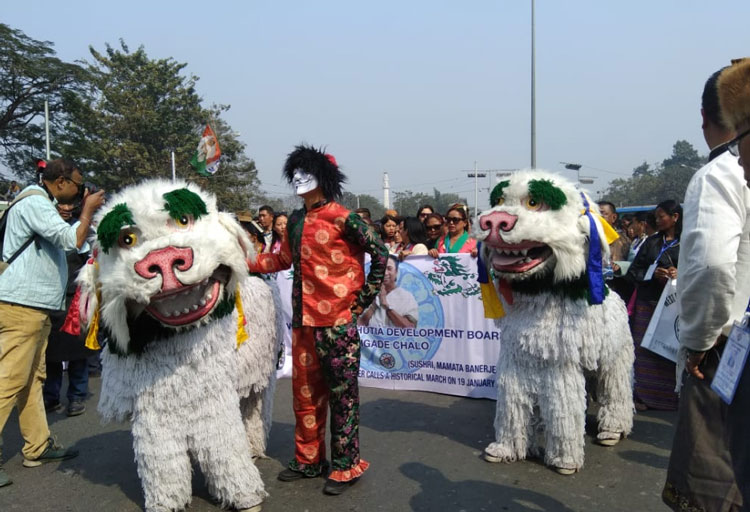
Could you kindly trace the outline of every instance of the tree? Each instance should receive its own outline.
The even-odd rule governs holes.
[[[400,216],[404,217],[411,216],[416,216],[418,208],[425,204],[429,204],[434,198],[427,194],[423,193],[414,193],[409,190],[402,192],[394,192],[394,208],[398,211]]]
[[[345,190],[340,201],[342,205],[353,211],[357,208],[367,208],[370,210],[372,220],[377,220],[383,217],[385,209],[380,201],[373,196],[366,194],[355,194]]]
[[[81,66],[64,62],[57,58],[51,42],[35,40],[4,24],[0,24],[0,160],[22,179],[31,180],[35,173],[34,159],[45,157],[44,101],[47,99],[50,117],[50,136],[53,142],[63,130],[66,123],[64,104],[66,98],[80,93],[86,84],[87,74]]]
[[[618,206],[657,204],[670,198],[682,202],[688,184],[695,171],[705,163],[706,158],[701,156],[689,142],[679,139],[673,146],[672,154],[659,165],[652,168],[645,162],[635,168],[631,178],[613,180],[602,198],[611,202]]]
[[[147,178],[171,176],[171,151],[175,154],[177,176],[197,183],[216,194],[220,208],[228,210],[246,210],[258,195],[259,185],[255,163],[245,155],[245,145],[237,139],[232,129],[219,115],[230,107],[216,104],[210,110],[203,107],[194,86],[198,79],[195,75],[183,76],[182,72],[187,65],[171,59],[150,59],[142,46],[132,53],[122,39],[118,50],[108,45],[102,54],[90,46],[93,61],[87,65],[91,83],[85,94],[68,97],[65,103],[71,120],[63,142],[63,153],[80,164],[92,181],[111,191]],[[204,126],[210,121],[223,153],[218,173],[208,178],[197,175],[188,162],[195,152]]]
[[[633,174],[632,172],[633,177],[637,177],[647,175],[653,175],[653,172],[648,164],[645,160],[643,163],[633,169]]]
[[[461,197],[457,194],[453,193],[442,193],[436,189],[433,189],[433,196],[426,201],[433,207],[435,212],[445,215],[449,207],[457,203],[465,205],[468,205],[468,201],[465,197]]]

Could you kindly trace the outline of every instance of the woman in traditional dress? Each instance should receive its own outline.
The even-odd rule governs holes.
[[[642,347],[641,343],[665,285],[669,279],[676,279],[679,254],[679,244],[682,227],[682,208],[675,200],[668,200],[659,204],[654,212],[658,231],[647,239],[641,246],[625,277],[628,282],[635,284],[635,306],[630,319],[631,332],[634,340],[636,357],[634,367],[635,378],[634,397],[636,409],[643,411],[648,409],[673,410],[677,408],[678,398],[675,392],[675,363]]]
[[[466,206],[459,204],[454,204],[449,209],[444,217],[447,227],[447,231],[446,235],[440,238],[437,245],[437,253],[469,253],[475,257],[477,253],[477,244],[475,239],[469,236],[468,229],[468,218]]]

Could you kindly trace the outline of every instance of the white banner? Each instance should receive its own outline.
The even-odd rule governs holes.
[[[671,279],[666,284],[641,342],[641,346],[674,362],[677,360],[677,354],[680,347],[679,338],[679,316],[680,310],[677,295],[676,279]]]
[[[390,308],[416,322],[416,326],[404,328],[394,326],[384,311],[375,313],[366,325],[361,323],[358,328],[362,341],[360,385],[389,389],[419,390],[479,398],[495,398],[496,365],[500,351],[499,332],[492,320],[485,319],[476,273],[476,259],[467,254],[444,254],[438,260],[423,256],[410,257],[399,264],[396,288],[388,294],[387,301]],[[278,377],[291,377],[291,299],[292,271],[277,274],[287,328],[285,335],[285,355]]]

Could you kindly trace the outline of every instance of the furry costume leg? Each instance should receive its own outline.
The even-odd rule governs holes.
[[[571,469],[581,469],[584,461],[584,445],[586,401],[585,379],[582,371],[576,364],[570,363],[548,369],[544,378],[545,392],[540,393],[539,398],[540,415],[545,425],[546,444],[545,449],[545,464],[556,468]]]
[[[141,481],[145,499],[145,508],[147,512],[169,512],[186,508],[189,504],[192,496],[191,483],[192,468],[188,454],[187,442],[181,424],[168,417],[156,418],[137,410],[134,414],[132,427],[133,443],[138,474]]]
[[[275,372],[274,371],[267,387],[259,391],[251,391],[247,397],[241,399],[240,406],[246,433],[253,457],[265,457],[265,452],[272,423],[272,414],[273,400],[276,382]]]
[[[597,393],[597,398],[600,408],[597,415],[599,432],[605,436],[600,439],[608,439],[607,433],[613,434],[621,433],[626,436],[631,432],[633,423],[632,373],[634,354],[630,344],[622,347],[615,358],[600,363],[600,368],[598,372]]]
[[[534,435],[534,430],[531,419],[534,408],[534,397],[529,388],[523,389],[521,383],[526,381],[523,375],[519,375],[519,371],[515,364],[510,365],[506,364],[510,355],[504,354],[498,364],[496,415],[494,424],[496,436],[496,441],[485,447],[485,459],[491,462],[510,462],[525,459]]]
[[[221,501],[223,506],[232,506],[239,509],[248,508],[261,503],[267,495],[259,472],[252,460],[241,416],[239,410],[231,405],[239,400],[234,390],[226,389],[222,396],[213,397],[214,405],[213,414],[198,416],[191,426],[191,434],[189,438],[189,447],[199,464],[206,478],[210,493]]]

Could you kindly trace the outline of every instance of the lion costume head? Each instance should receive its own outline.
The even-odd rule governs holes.
[[[119,354],[140,353],[151,340],[170,337],[177,332],[207,324],[213,319],[229,314],[237,307],[241,310],[241,301],[236,293],[239,281],[247,275],[246,258],[255,256],[252,245],[241,227],[231,215],[217,211],[215,197],[190,183],[151,180],[125,189],[113,196],[95,218],[97,229],[95,256],[77,278],[82,292],[79,306],[83,322],[103,327],[110,339],[110,349]]]
[[[592,202],[588,195],[578,190],[573,183],[556,174],[534,170],[515,172],[510,178],[497,184],[491,192],[491,209],[479,214],[475,237],[482,242],[482,258],[494,275],[511,283],[518,283],[531,280],[549,280],[554,285],[583,279],[588,267],[594,262],[589,250],[592,226],[595,227],[595,238],[598,248],[599,268],[601,268],[601,259],[610,253],[599,216],[591,211]]]

